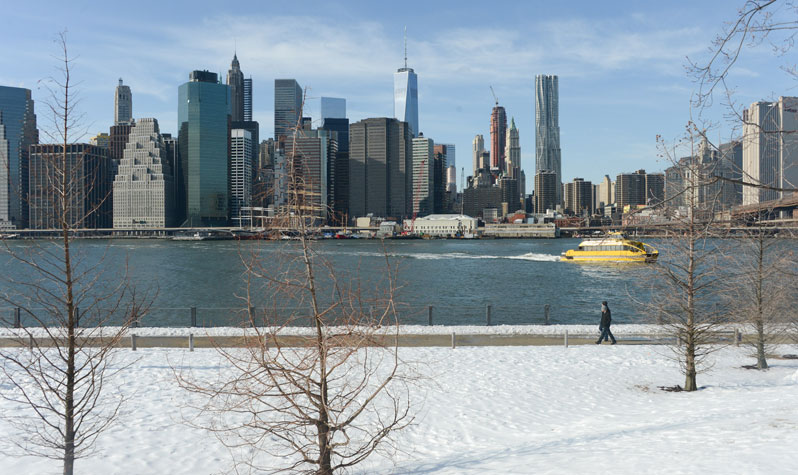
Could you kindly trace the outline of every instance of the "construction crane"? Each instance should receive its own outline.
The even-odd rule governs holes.
[[[499,102],[498,98],[495,93],[493,87],[492,89],[492,85],[489,86],[492,94],[495,101],[495,105],[498,106]]]

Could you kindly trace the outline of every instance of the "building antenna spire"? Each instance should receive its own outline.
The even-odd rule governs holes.
[[[404,67],[407,68],[407,28],[405,25],[404,30]]]

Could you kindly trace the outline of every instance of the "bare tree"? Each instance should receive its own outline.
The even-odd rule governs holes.
[[[362,283],[356,275],[346,275],[313,246],[311,223],[317,222],[316,187],[308,173],[296,137],[300,132],[298,126],[288,153],[288,200],[278,224],[295,238],[289,243],[282,243],[279,251],[263,253],[261,249],[243,258],[246,269],[246,290],[243,323],[248,329],[242,349],[216,348],[231,369],[214,382],[203,381],[184,371],[175,371],[179,382],[187,390],[202,396],[204,403],[194,408],[203,416],[191,423],[214,432],[225,445],[241,456],[234,463],[255,471],[330,474],[356,466],[375,452],[392,448],[393,435],[412,421],[407,374],[399,356],[395,269],[386,257],[382,282]],[[291,326],[310,324],[300,337],[292,336]]]
[[[753,337],[749,342],[755,352],[757,369],[768,369],[767,356],[773,344],[783,341],[790,323],[795,321],[795,311],[791,300],[796,288],[794,278],[797,262],[794,253],[783,239],[775,239],[773,228],[760,225],[752,228],[741,240],[741,247],[735,254],[736,276],[730,283],[731,290],[728,299],[734,321],[743,324],[752,331]]]
[[[101,258],[97,263],[73,247],[74,231],[99,211],[106,196],[99,196],[87,209],[79,204],[104,177],[105,171],[74,146],[74,137],[79,137],[80,119],[72,74],[73,58],[69,55],[65,32],[57,38],[61,76],[44,84],[50,95],[47,103],[54,127],[46,132],[55,144],[48,153],[42,153],[40,159],[48,193],[43,197],[52,213],[46,219],[56,225],[58,239],[15,247],[5,242],[5,249],[15,265],[15,273],[6,273],[7,284],[0,299],[21,309],[22,317],[33,326],[25,325],[16,332],[21,349],[6,348],[0,351],[0,369],[11,386],[0,395],[26,408],[19,414],[3,414],[18,430],[11,440],[22,453],[62,460],[64,474],[73,474],[76,459],[91,454],[98,437],[115,419],[123,401],[121,394],[109,394],[108,382],[120,368],[112,366],[113,350],[129,323],[146,311],[125,277],[126,266],[117,284],[105,271]]]
[[[676,343],[673,347],[675,357],[685,378],[683,390],[694,391],[698,389],[697,374],[707,367],[707,356],[717,349],[717,332],[726,318],[725,309],[715,294],[724,281],[723,266],[724,261],[722,241],[715,239],[723,236],[723,230],[715,224],[713,198],[699,195],[701,191],[711,179],[705,166],[698,159],[690,158],[678,161],[669,147],[660,138],[660,148],[665,158],[678,166],[675,172],[680,174],[681,188],[668,199],[673,200],[679,199],[682,204],[673,215],[667,238],[660,245],[660,259],[653,269],[656,274],[651,280],[650,299],[632,298],[653,318],[665,325],[677,336]],[[699,133],[692,122],[688,127],[686,145],[690,147],[691,157],[696,157]]]

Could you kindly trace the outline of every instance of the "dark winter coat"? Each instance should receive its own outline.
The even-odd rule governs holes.
[[[611,312],[608,306],[604,308],[606,309],[602,311],[601,319],[600,328],[609,328],[611,324]]]

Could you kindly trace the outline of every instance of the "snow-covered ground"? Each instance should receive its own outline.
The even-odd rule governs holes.
[[[401,451],[392,458],[370,458],[356,473],[508,474],[513,473],[719,473],[796,473],[798,463],[798,360],[771,360],[772,368],[764,373],[740,368],[752,362],[743,348],[727,348],[715,353],[713,371],[699,376],[700,391],[691,394],[663,392],[656,387],[684,383],[665,346],[588,346],[569,347],[510,347],[400,348],[402,358],[426,363],[419,368],[430,378],[412,394],[418,406],[417,422],[397,437]],[[137,352],[121,351],[121,361],[133,364],[120,375],[120,390],[131,398],[117,424],[99,438],[97,455],[77,462],[77,474],[218,474],[230,468],[230,455],[213,436],[181,424],[180,409],[190,396],[175,384],[173,366],[191,367],[196,374],[209,376],[225,370],[214,350],[144,349]],[[18,458],[0,454],[0,474],[60,473],[58,462],[28,457]],[[0,447],[5,448],[12,429],[0,420]],[[14,410],[7,401],[0,401],[0,412]],[[781,347],[778,353],[798,353],[796,347]],[[0,380],[0,390],[9,391],[9,386]]]
[[[598,337],[598,325],[507,325],[481,326],[459,325],[454,326],[438,325],[431,326],[421,325],[400,325],[399,333],[405,335],[449,335],[454,332],[459,335],[477,334],[498,335],[562,335],[567,331],[572,335],[588,335],[592,337]],[[190,334],[197,336],[240,336],[246,334],[254,334],[251,328],[231,327],[140,327],[126,329],[125,335],[134,334],[141,336],[159,336],[186,337]],[[618,324],[612,326],[613,335],[663,335],[672,334],[673,330],[667,326],[651,324]],[[0,328],[0,337],[27,337],[28,332],[36,337],[47,336],[41,328],[31,327],[27,329]],[[279,330],[279,335],[313,335],[316,328],[306,327],[287,327]],[[119,331],[119,327],[105,327],[90,330],[99,334],[114,334]],[[388,334],[396,333],[396,326],[386,326],[381,329]],[[733,325],[727,327],[718,327],[719,330],[733,331]],[[334,331],[337,327],[327,327]]]

